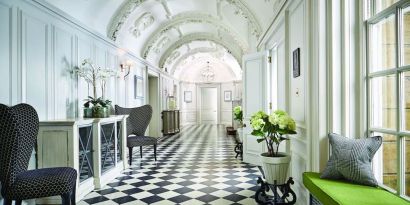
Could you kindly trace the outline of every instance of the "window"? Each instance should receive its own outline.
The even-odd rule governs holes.
[[[405,197],[410,197],[410,0],[370,0],[370,17],[366,20],[367,30],[367,60],[368,114],[368,127],[369,133],[373,136],[379,135],[383,137],[383,144],[376,156],[374,162],[375,173],[380,183],[390,190]]]

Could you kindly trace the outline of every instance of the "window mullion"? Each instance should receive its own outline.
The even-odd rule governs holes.
[[[403,195],[405,190],[405,173],[404,168],[405,170],[404,159],[404,152],[403,154],[404,148],[403,146],[404,142],[404,137],[398,135],[397,146],[397,192],[399,195]],[[397,131],[399,132],[405,128],[404,123],[404,119],[403,121],[405,115],[404,110],[404,81],[403,72],[397,71],[396,75],[397,77],[397,90],[396,92],[398,101],[398,122]],[[403,23],[402,12],[402,8],[398,6],[396,9],[396,27],[395,25],[396,33],[396,67],[399,68],[402,66],[402,60],[403,52],[402,43],[403,39],[402,38],[403,34],[402,31]]]

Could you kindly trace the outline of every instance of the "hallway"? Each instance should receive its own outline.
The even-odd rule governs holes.
[[[234,138],[226,135],[224,126],[210,125],[185,126],[180,134],[169,137],[160,142],[158,150],[158,162],[153,161],[153,150],[144,150],[144,156],[142,161],[139,157],[139,150],[135,149],[134,153],[135,157],[131,168],[124,171],[122,175],[103,189],[89,194],[79,204],[83,205],[88,204],[185,204],[193,205],[198,204],[256,204],[253,198],[256,188],[256,181],[260,173],[258,167],[248,165],[235,158],[234,148],[235,144]]]

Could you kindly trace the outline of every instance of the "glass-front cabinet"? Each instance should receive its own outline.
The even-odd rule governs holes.
[[[107,118],[64,120],[42,121],[40,125],[36,151],[37,157],[38,168],[57,167],[74,167],[77,171],[78,175],[76,196],[78,201],[95,189],[99,189],[120,175],[122,170],[129,166],[124,159],[127,157],[123,151],[126,145],[126,138],[125,133],[127,116],[120,115]],[[61,202],[61,197],[49,197],[36,200],[38,204],[57,204]]]

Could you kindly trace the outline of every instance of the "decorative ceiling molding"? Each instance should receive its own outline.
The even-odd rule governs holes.
[[[251,34],[256,36],[259,40],[259,38],[262,34],[262,28],[259,22],[252,11],[251,11],[243,0],[224,0],[230,4],[235,6],[236,7],[236,11],[235,14],[240,15],[246,19],[250,25],[251,29]]]
[[[157,41],[170,30],[177,28],[182,25],[192,23],[208,24],[216,27],[216,28],[221,30],[233,39],[241,48],[243,53],[246,53],[248,50],[248,44],[245,40],[241,39],[237,33],[234,29],[230,28],[230,26],[224,23],[219,19],[209,14],[196,12],[186,12],[177,15],[160,27],[154,32],[154,35],[149,38],[146,42],[142,50],[141,55],[145,60],[148,55],[153,48]],[[215,36],[212,38],[216,38]]]
[[[142,4],[149,0],[126,0],[115,13],[112,18],[107,28],[107,36],[112,40],[116,41],[118,33],[121,29],[123,25],[132,12],[133,12]],[[246,19],[247,19],[250,24],[252,28],[252,34],[258,37],[262,34],[262,30],[260,24],[254,14],[247,6],[244,2],[244,0],[219,0],[222,1],[226,1],[232,5],[236,6],[237,14],[241,15]],[[166,2],[165,0],[161,0],[160,3],[164,5]],[[169,8],[167,12],[169,12]]]
[[[184,61],[185,61],[191,56],[195,55],[199,53],[211,53],[216,52],[220,49],[213,47],[200,47],[191,50],[186,53],[178,58],[178,59],[173,65],[170,71],[170,74],[173,75],[177,67],[178,66]],[[172,63],[168,64],[169,65]]]
[[[167,36],[163,36],[155,46],[156,47],[153,47],[154,52],[158,54],[162,51],[161,50],[172,40]]]
[[[153,24],[155,19],[154,19],[153,15],[149,12],[145,12],[135,21],[134,26],[133,25],[130,29],[130,32],[137,38],[140,36],[143,31]]]
[[[236,45],[231,44],[210,33],[194,33],[187,35],[177,41],[169,47],[167,49],[163,54],[160,59],[159,64],[158,64],[160,68],[163,68],[165,62],[171,54],[174,51],[178,49],[182,46],[186,44],[190,43],[194,41],[212,41],[224,47],[235,57],[238,62],[241,62],[241,57],[243,53],[242,49]]]
[[[118,33],[118,32],[129,16],[135,9],[147,0],[126,0],[121,6],[115,13],[108,26],[107,36],[113,40],[115,41],[117,37]]]

